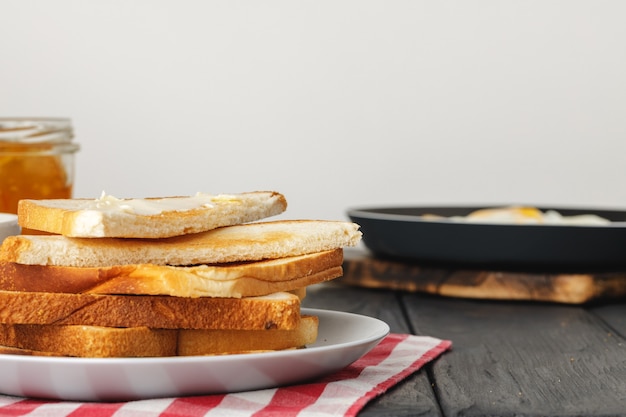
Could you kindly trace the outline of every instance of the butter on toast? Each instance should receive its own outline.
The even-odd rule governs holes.
[[[317,336],[318,318],[301,316],[300,303],[308,285],[342,276],[343,247],[357,245],[362,235],[357,224],[348,222],[315,220],[257,221],[283,212],[287,205],[285,198],[275,191],[213,196],[202,193],[192,197],[171,197],[156,199],[117,199],[106,195],[94,200],[22,200],[18,209],[19,223],[23,228],[51,233],[47,235],[20,235],[6,238],[0,247],[0,353],[109,357],[226,354],[296,348],[314,342]]]
[[[175,265],[179,266],[272,259],[318,252],[356,245],[360,240],[362,235],[357,224],[343,221],[308,220],[278,220],[223,227],[204,232],[161,239],[72,238],[56,235],[21,235],[7,237],[0,247],[0,261],[11,262],[34,265],[49,265],[83,267],[105,267],[113,265],[144,264],[167,265]]]
[[[279,193],[271,191],[260,191],[247,193],[214,195],[199,193],[193,196],[133,199],[120,199],[104,195],[97,199],[73,199],[21,200],[18,205],[18,214],[19,224],[24,228],[75,237],[94,238],[107,237],[130,238],[162,238],[206,231],[219,227],[250,222],[280,214],[286,210],[287,204],[285,197]]]

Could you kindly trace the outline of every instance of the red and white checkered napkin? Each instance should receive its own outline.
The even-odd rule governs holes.
[[[31,413],[35,416],[102,417],[110,416],[121,417],[171,417],[222,416],[233,417],[252,416],[256,417],[281,416],[355,416],[367,403],[422,367],[426,363],[434,359],[451,347],[451,342],[430,337],[401,334],[390,334],[368,353],[343,370],[311,383],[278,388],[231,394],[159,399],[114,403],[88,403],[33,400],[0,395],[0,416],[23,416]]]

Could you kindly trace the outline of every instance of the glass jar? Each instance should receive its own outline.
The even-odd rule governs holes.
[[[0,212],[16,213],[19,199],[71,198],[74,178],[74,157],[80,146],[73,142],[73,129],[70,119],[58,118],[0,118]]]

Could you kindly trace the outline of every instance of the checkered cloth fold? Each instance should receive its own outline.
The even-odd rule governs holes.
[[[382,394],[402,380],[418,370],[425,364],[435,359],[451,347],[451,342],[430,337],[391,333],[385,337],[376,347],[352,364],[342,370],[311,383],[247,392],[216,395],[156,399],[111,403],[91,403],[35,400],[0,395],[0,416],[22,416],[27,415],[53,417],[183,417],[217,416],[240,417],[296,416],[301,417],[334,416],[355,416],[372,399]]]

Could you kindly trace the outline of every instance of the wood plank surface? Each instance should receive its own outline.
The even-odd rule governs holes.
[[[432,365],[432,378],[444,416],[518,416],[522,415],[543,416],[609,416],[626,415],[626,341],[598,316],[581,307],[552,304],[466,300],[411,294],[405,294],[403,300],[410,320],[417,334],[424,334],[452,340],[453,348]]]
[[[389,323],[393,332],[407,332],[452,340],[452,349],[386,394],[368,404],[359,416],[549,416],[553,417],[584,416],[626,416],[626,305],[624,298],[582,305],[519,301],[481,300],[446,297],[398,290],[374,289],[344,284],[341,280],[312,287],[304,301],[303,306],[354,312],[380,318]]]
[[[352,287],[334,283],[327,283],[311,286],[307,291],[307,295],[303,301],[303,307],[318,308],[356,313],[378,318],[390,325],[391,332],[398,333],[412,333],[404,314],[401,304],[400,296],[392,291],[383,291]],[[384,395],[372,401],[359,413],[359,417],[371,417],[378,416],[395,417],[430,416],[439,417],[441,413],[428,376],[428,365],[389,391]]]
[[[613,332],[609,333],[609,337],[614,332],[622,337],[626,338],[626,298],[620,303],[607,303],[595,305],[590,307],[589,311],[601,318],[611,328]]]

